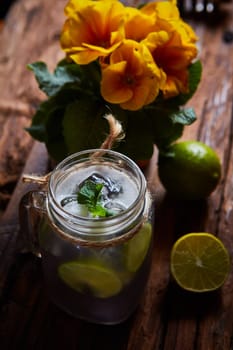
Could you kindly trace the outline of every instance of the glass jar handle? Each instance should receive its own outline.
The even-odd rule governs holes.
[[[19,218],[20,228],[19,237],[20,241],[19,243],[21,252],[24,253],[30,252],[34,254],[39,257],[41,257],[39,241],[38,236],[38,228],[40,224],[41,218],[47,213],[46,208],[46,203],[47,193],[43,191],[30,191],[23,196],[20,202],[19,207]]]

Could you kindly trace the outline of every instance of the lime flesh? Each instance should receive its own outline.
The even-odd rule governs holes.
[[[230,261],[229,254],[222,242],[222,241],[213,235],[208,233],[189,233],[177,240],[172,249],[171,256],[171,273],[178,284],[184,289],[196,292],[203,292],[212,291],[222,286],[228,275],[230,267]]]
[[[137,271],[138,269],[141,265],[144,260],[146,255],[149,248],[150,243],[152,234],[152,228],[151,224],[147,223],[145,223],[142,227],[126,244],[126,264],[128,271],[133,272]]]
[[[88,293],[100,298],[107,298],[115,295],[119,293],[122,287],[121,281],[115,272],[111,269],[107,267],[99,265],[98,263],[90,261],[71,261],[60,265],[58,269],[58,273],[61,279],[70,287],[76,291],[83,293]]]

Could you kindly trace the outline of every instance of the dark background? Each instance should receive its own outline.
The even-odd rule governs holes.
[[[8,10],[11,5],[15,0],[0,0],[0,18],[4,18],[7,13]]]

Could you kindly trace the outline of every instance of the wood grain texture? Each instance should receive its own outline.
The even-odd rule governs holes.
[[[45,349],[112,350],[232,350],[233,328],[233,272],[231,268],[229,277],[222,289],[216,293],[194,294],[183,291],[171,279],[169,267],[171,247],[175,240],[184,233],[205,231],[214,233],[223,240],[233,258],[233,99],[233,45],[225,43],[222,39],[224,24],[207,28],[206,23],[192,23],[200,38],[200,58],[203,64],[203,74],[201,83],[197,92],[188,105],[194,107],[198,117],[197,121],[190,127],[186,128],[182,139],[198,139],[215,148],[222,162],[222,180],[216,190],[207,200],[187,203],[173,200],[167,196],[159,181],[157,174],[157,154],[156,150],[146,174],[150,188],[153,192],[155,221],[153,259],[149,280],[142,300],[138,308],[129,320],[117,326],[98,326],[77,320],[64,313],[51,304],[44,286],[40,260],[29,254],[19,254],[17,243],[19,239],[18,205],[21,197],[29,188],[22,184],[20,177],[22,172],[45,173],[48,166],[48,160],[43,146],[33,142],[22,128],[29,123],[34,108],[43,97],[39,92],[33,77],[25,68],[27,63],[40,59],[48,62],[51,69],[61,56],[58,39],[63,17],[64,0],[55,2],[44,0],[17,0],[9,14],[4,28],[0,33],[0,124],[0,189],[12,182],[18,181],[14,191],[9,197],[9,202],[0,219],[0,346],[3,350],[24,349],[47,350]]]
[[[12,189],[17,181],[22,170],[26,159],[32,146],[33,141],[24,128],[30,125],[31,118],[38,104],[45,96],[40,93],[32,73],[26,68],[27,64],[39,60],[46,60],[50,69],[54,68],[56,63],[63,55],[59,45],[59,36],[64,18],[63,11],[66,1],[62,0],[58,1],[55,7],[52,1],[38,0],[25,0],[23,1],[15,1],[7,17],[3,28],[0,33],[0,145],[0,207],[5,207]]]
[[[232,270],[227,282],[219,293],[204,295],[193,295],[180,290],[169,277],[169,256],[172,243],[182,234],[189,232],[210,232],[219,236],[226,245],[232,258],[233,224],[233,196],[232,192],[233,150],[232,146],[233,120],[233,59],[233,46],[225,44],[222,39],[223,29],[218,27],[208,28],[199,23],[196,30],[200,37],[200,58],[203,64],[203,76],[198,90],[189,105],[194,107],[198,118],[196,122],[190,127],[186,128],[182,139],[197,139],[204,142],[216,150],[222,163],[222,181],[208,200],[196,203],[172,203],[168,202],[165,206],[166,210],[171,209],[169,213],[158,212],[154,236],[158,236],[157,246],[155,242],[154,258],[152,266],[152,277],[149,281],[148,288],[149,292],[145,296],[143,308],[132,328],[127,349],[147,350],[162,349],[209,350],[216,349],[221,350],[232,349],[233,314],[232,281]],[[161,236],[166,234],[165,244],[161,245]],[[162,220],[162,227],[160,231],[160,220]],[[161,289],[161,281],[165,282]],[[158,286],[160,292],[157,296]]]

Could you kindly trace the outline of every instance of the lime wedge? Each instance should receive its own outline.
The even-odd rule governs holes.
[[[229,254],[222,242],[222,241],[213,235],[208,233],[190,233],[183,236],[176,241],[172,249],[171,256],[171,273],[178,284],[183,288],[190,291],[199,292],[205,292],[217,289],[223,285],[228,275],[230,267],[230,261]]]
[[[147,223],[145,223],[139,231],[125,244],[126,248],[125,254],[126,256],[126,264],[128,271],[133,272],[137,271],[138,269],[141,265],[144,260],[146,255],[149,248],[150,243],[152,234],[152,228],[151,224]]]
[[[115,272],[111,269],[107,267],[103,266],[98,263],[91,261],[70,261],[59,266],[58,273],[61,279],[70,287],[76,291],[83,293],[88,292],[100,298],[106,298],[110,297],[119,293],[122,287],[121,281]]]

